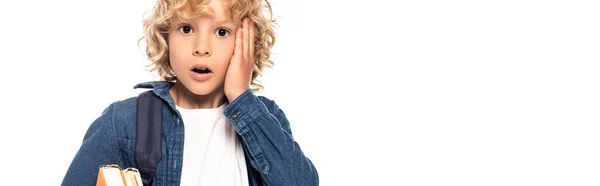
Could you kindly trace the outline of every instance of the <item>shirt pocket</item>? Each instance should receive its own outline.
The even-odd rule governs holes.
[[[123,168],[132,167],[134,167],[135,164],[134,159],[135,144],[135,140],[123,138],[118,138],[119,149],[123,165],[119,165]]]

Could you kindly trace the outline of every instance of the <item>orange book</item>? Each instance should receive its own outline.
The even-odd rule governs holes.
[[[99,169],[96,186],[143,186],[140,174],[138,170],[134,168],[126,168],[124,171],[118,164],[104,164],[99,167]]]

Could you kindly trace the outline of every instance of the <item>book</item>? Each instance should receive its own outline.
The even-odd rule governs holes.
[[[98,177],[97,178],[96,186],[143,186],[141,176],[137,168],[131,168],[122,169],[119,165],[115,164],[104,164],[99,167]]]

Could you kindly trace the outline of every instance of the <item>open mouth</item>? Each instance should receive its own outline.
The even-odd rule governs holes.
[[[192,69],[193,72],[201,74],[207,74],[212,72],[209,68],[203,67],[196,67]]]
[[[192,77],[193,78],[198,81],[205,81],[210,79],[214,74],[210,68],[209,69],[207,65],[194,65],[190,72]]]

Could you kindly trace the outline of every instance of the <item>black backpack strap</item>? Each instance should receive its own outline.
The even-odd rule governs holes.
[[[137,99],[137,105],[135,151],[135,159],[137,167],[140,172],[144,185],[152,185],[152,179],[159,161],[161,159],[162,147],[162,100],[151,91],[147,91],[140,94]]]

